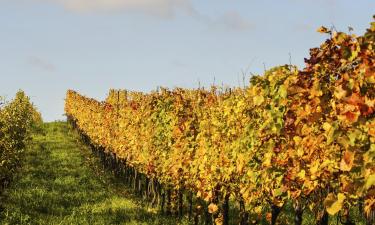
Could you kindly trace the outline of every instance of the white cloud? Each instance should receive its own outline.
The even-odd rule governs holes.
[[[39,2],[45,2],[59,5],[65,8],[66,10],[78,13],[101,13],[124,12],[124,11],[131,12],[139,12],[156,16],[168,18],[173,17],[176,11],[180,10],[186,13],[190,14],[194,14],[194,10],[190,1],[191,0],[32,0]]]
[[[33,56],[29,58],[28,62],[33,66],[48,72],[52,72],[56,71],[56,66],[53,64],[47,61],[35,56]]]
[[[216,29],[232,30],[239,31],[243,31],[255,28],[255,25],[253,24],[245,18],[239,13],[235,11],[229,11],[227,12],[211,22],[211,26]]]
[[[256,26],[250,22],[237,11],[228,11],[221,15],[215,18],[213,18],[198,12],[193,5],[192,0],[0,0],[0,4],[3,1],[16,1],[26,3],[40,3],[56,5],[62,7],[68,11],[76,13],[121,13],[125,12],[136,13],[141,13],[166,19],[174,17],[177,13],[182,12],[198,21],[207,25],[210,29],[219,30],[223,30],[242,31],[252,29]]]

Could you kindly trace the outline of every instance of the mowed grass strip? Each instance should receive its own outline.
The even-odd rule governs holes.
[[[136,198],[132,197],[121,182],[116,182],[116,178],[109,172],[102,169],[99,159],[91,154],[90,150],[78,142],[76,136],[70,132],[66,123],[62,122],[44,123],[43,132],[33,135],[33,144],[26,150],[23,165],[20,169],[10,187],[7,188],[0,199],[0,224],[164,224],[182,224],[174,218],[168,218],[157,214],[155,210],[150,209],[139,203]]]

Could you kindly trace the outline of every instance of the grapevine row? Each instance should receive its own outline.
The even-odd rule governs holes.
[[[0,186],[0,192],[10,181],[15,170],[20,164],[25,146],[29,139],[31,134],[30,132],[32,127],[38,123],[41,123],[41,115],[37,111],[23,91],[19,91],[10,103],[2,102],[0,104]]]
[[[83,96],[71,90],[67,92],[65,109],[69,119],[96,148],[100,149],[120,166],[134,186],[145,186],[147,195],[164,205],[166,201],[168,210],[180,214],[184,207],[184,195],[190,202],[192,194],[197,203],[196,211],[209,212],[208,223],[228,224],[229,204],[238,203],[240,222],[244,224],[260,222],[264,218],[274,224],[283,208],[290,202],[295,212],[295,224],[302,224],[302,213],[307,210],[313,213],[319,224],[328,224],[328,215],[338,215],[347,224],[351,224],[350,209],[359,206],[359,210],[370,224],[374,221],[375,199],[375,38],[375,21],[370,27],[363,36],[332,31],[322,27],[319,31],[330,36],[321,46],[310,50],[310,58],[305,60],[306,66],[302,71],[291,65],[275,67],[261,76],[253,76],[248,87],[242,88],[180,89],[167,90],[162,88],[147,94],[122,90],[111,90],[106,101],[100,102]],[[137,177],[143,177],[145,181],[141,183]]]

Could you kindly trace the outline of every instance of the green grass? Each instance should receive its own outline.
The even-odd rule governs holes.
[[[0,206],[2,210],[0,217],[0,224],[164,224],[183,224],[176,219],[164,217],[157,213],[155,209],[148,208],[145,204],[141,204],[139,200],[127,191],[123,184],[108,171],[103,170],[99,159],[92,154],[89,149],[80,143],[74,133],[69,130],[67,124],[62,122],[44,124],[43,131],[34,135],[33,142],[25,152],[23,164],[10,187],[7,188],[0,199]]]

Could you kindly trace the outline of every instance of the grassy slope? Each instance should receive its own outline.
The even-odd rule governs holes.
[[[152,210],[139,204],[139,202],[128,194],[110,173],[103,171],[97,158],[93,156],[87,148],[76,141],[73,134],[69,133],[66,123],[49,123],[44,125],[44,134],[36,134],[32,145],[25,153],[24,164],[12,185],[8,188],[0,202],[3,211],[0,216],[0,223],[5,224],[125,224],[178,224],[174,219],[168,219],[157,214]]]

